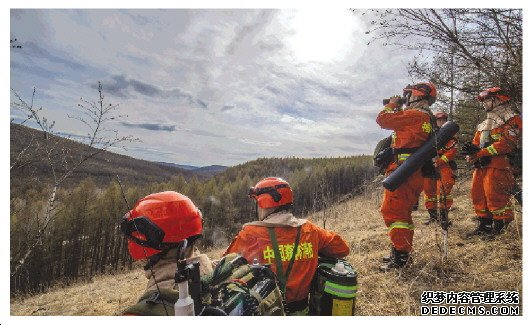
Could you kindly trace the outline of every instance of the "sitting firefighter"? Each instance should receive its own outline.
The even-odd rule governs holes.
[[[472,142],[462,146],[462,152],[466,157],[466,161],[474,165],[475,169],[473,175],[471,194],[473,204],[478,221],[477,228],[469,234],[465,237],[480,236],[491,238],[503,232],[507,226],[514,218],[513,209],[510,199],[515,185],[513,173],[513,168],[507,156],[519,149],[522,136],[522,117],[513,109],[510,96],[501,87],[491,87],[479,93],[478,100],[482,103],[487,115],[486,120],[479,124]]]
[[[250,266],[245,258],[236,254],[230,254],[218,261],[215,267],[205,254],[200,254],[195,243],[202,235],[203,218],[200,211],[189,198],[176,192],[169,191],[149,195],[137,202],[133,209],[124,216],[121,227],[122,232],[128,237],[129,252],[134,260],[146,259],[145,274],[149,280],[145,291],[137,303],[123,311],[124,315],[168,316],[179,315],[225,316],[254,315],[268,316],[277,315],[285,315],[282,300],[281,292],[275,275],[267,266],[256,264]]]
[[[433,222],[437,222],[440,220],[447,220],[447,214],[453,203],[451,191],[455,183],[455,178],[454,171],[457,167],[454,160],[457,153],[458,144],[456,137],[453,137],[443,148],[439,150],[434,162],[435,171],[434,175],[430,176],[424,178],[424,186],[423,184],[425,206],[429,214],[429,219],[424,223],[428,225]],[[434,114],[437,128],[439,128],[448,121],[448,115],[444,112],[438,112]]]
[[[121,229],[128,239],[128,248],[133,260],[147,260],[144,267],[146,279],[149,279],[144,293],[140,298],[137,304],[129,307],[122,312],[125,315],[151,315],[170,316],[174,315],[174,304],[178,298],[178,292],[175,288],[175,275],[179,255],[184,257],[187,264],[200,262],[200,274],[204,275],[212,272],[212,263],[206,255],[199,252],[195,245],[197,240],[201,237],[203,220],[200,211],[189,198],[177,192],[168,191],[149,195],[139,200],[132,209],[123,218]],[[183,240],[186,240],[186,247],[181,251]]]
[[[286,303],[285,310],[288,315],[308,315],[308,298],[311,282],[317,268],[319,254],[331,257],[341,258],[349,255],[349,247],[341,237],[333,232],[321,228],[307,220],[294,217],[290,211],[293,201],[293,193],[289,184],[281,178],[271,177],[260,181],[251,189],[248,195],[256,201],[257,221],[245,224],[242,229],[229,246],[224,254],[239,253],[248,260],[271,265],[272,270],[277,274]]]

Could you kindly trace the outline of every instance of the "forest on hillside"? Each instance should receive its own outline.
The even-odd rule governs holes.
[[[76,186],[58,191],[54,222],[46,230],[46,235],[19,272],[11,280],[11,294],[40,292],[57,283],[70,283],[77,280],[89,279],[96,274],[115,272],[132,266],[125,239],[118,228],[121,218],[138,199],[151,193],[170,190],[186,194],[202,210],[205,222],[202,245],[206,247],[225,247],[245,222],[254,220],[255,206],[247,196],[248,189],[261,179],[270,176],[281,176],[290,182],[295,195],[294,214],[302,217],[314,211],[324,210],[345,195],[351,196],[360,193],[365,185],[373,179],[376,171],[373,167],[371,156],[352,156],[354,157],[305,159],[299,158],[263,158],[230,168],[209,180],[201,180],[195,177],[188,181],[181,175],[173,177],[166,182],[153,182],[142,186],[123,181],[123,193],[117,181],[105,187],[99,187],[89,177]],[[19,197],[12,195],[11,232],[11,261],[20,259],[41,227],[47,204],[47,188],[40,191],[29,190]]]

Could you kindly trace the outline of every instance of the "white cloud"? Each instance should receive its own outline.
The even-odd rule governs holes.
[[[199,165],[218,164],[233,165],[262,156],[295,156],[306,157],[370,153],[379,134],[384,135],[375,122],[382,98],[401,92],[402,86],[407,83],[406,66],[411,54],[378,44],[367,47],[366,22],[341,9],[330,9],[319,14],[311,11],[249,10],[198,10],[176,9],[154,10],[106,10],[12,10],[11,33],[21,40],[22,50],[11,54],[11,80],[13,88],[27,93],[34,84],[40,97],[38,102],[57,123],[57,129],[67,133],[81,132],[81,126],[64,118],[66,112],[72,113],[81,96],[91,99],[97,98],[97,92],[92,87],[98,80],[102,80],[107,101],[120,104],[119,113],[127,115],[127,125],[117,122],[109,126],[125,134],[133,134],[142,139],[142,148],[157,148],[151,151],[131,146],[128,155],[157,161],[157,152],[174,162]],[[116,76],[122,76],[120,93],[117,89]]]

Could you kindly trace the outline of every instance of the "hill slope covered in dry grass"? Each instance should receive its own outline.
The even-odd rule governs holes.
[[[420,315],[420,294],[426,290],[449,291],[518,291],[522,298],[522,222],[521,207],[516,205],[516,218],[506,233],[491,241],[474,238],[469,240],[463,239],[464,234],[475,227],[469,193],[470,181],[458,181],[453,192],[455,203],[450,215],[453,224],[449,231],[448,258],[443,260],[438,244],[442,242],[439,227],[433,225],[427,226],[422,224],[426,217],[426,210],[420,205],[420,210],[414,213],[415,226],[413,264],[404,270],[381,274],[378,269],[382,257],[389,253],[389,241],[383,221],[378,210],[381,198],[382,188],[376,188],[354,198],[337,204],[326,210],[312,215],[310,219],[342,235],[350,243],[351,253],[347,258],[358,271],[359,288],[357,302],[356,315]],[[143,291],[147,282],[140,267],[128,273],[95,277],[91,283],[79,284],[64,288],[57,288],[41,295],[11,300],[11,315],[116,315],[122,309],[136,301]],[[220,257],[223,247],[207,253],[213,258]]]

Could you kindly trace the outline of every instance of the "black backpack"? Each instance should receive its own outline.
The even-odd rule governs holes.
[[[240,255],[234,253],[226,256],[221,260],[211,273],[205,275],[200,278],[201,288],[201,302],[203,307],[199,315],[208,316],[212,315],[245,316],[256,315],[260,316],[277,315],[281,316],[285,315],[281,292],[278,286],[276,277],[268,265],[251,265]],[[144,294],[135,305],[129,307],[122,312],[123,315],[156,316],[174,316],[174,305],[178,298],[178,290],[162,288],[158,291],[151,291]]]
[[[383,139],[379,141],[375,148],[373,156],[374,164],[375,167],[379,168],[379,173],[384,174],[387,167],[394,159],[393,149],[391,147],[392,140],[392,136]]]
[[[212,314],[219,315],[223,312],[229,316],[281,316],[285,315],[281,292],[278,283],[276,276],[269,265],[265,265],[255,264],[249,265],[245,258],[233,252],[221,259],[212,273],[201,277],[202,302],[206,307],[202,315],[208,315]]]

